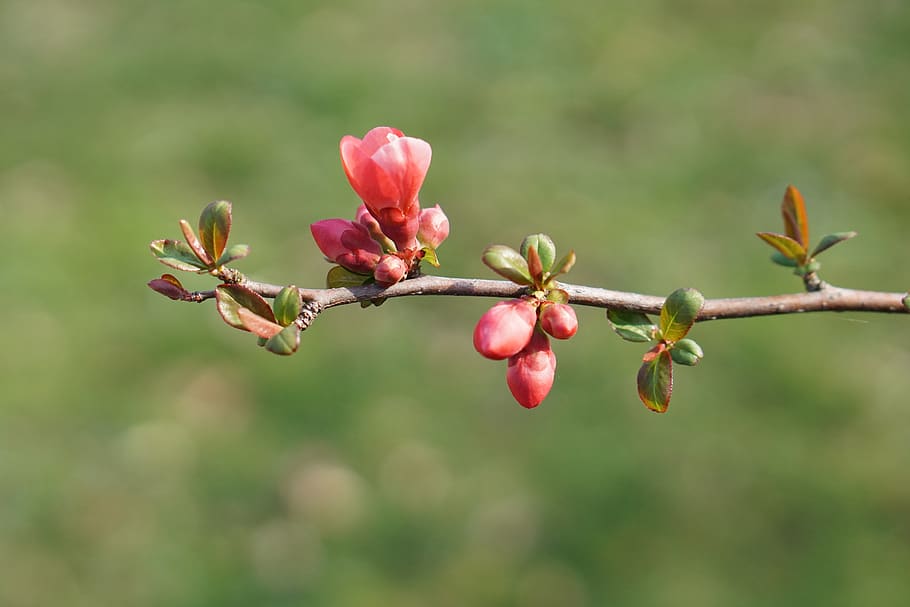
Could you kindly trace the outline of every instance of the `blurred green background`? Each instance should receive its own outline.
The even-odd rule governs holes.
[[[337,140],[385,123],[432,142],[435,157],[420,199],[444,206],[454,229],[440,252],[446,275],[493,277],[478,261],[482,247],[544,230],[580,257],[571,282],[658,294],[693,285],[711,297],[797,292],[800,281],[768,261],[769,250],[752,233],[781,228],[778,205],[786,184],[796,183],[807,199],[814,241],[826,232],[856,229],[861,237],[824,255],[822,278],[843,286],[898,291],[910,286],[906,265],[910,191],[910,8],[903,2],[540,1],[223,1],[3,0],[0,4],[0,287],[3,339],[0,420],[0,606],[340,606],[904,605],[910,596],[910,360],[907,317],[848,313],[752,319],[700,324],[693,333],[708,353],[700,368],[679,370],[670,413],[654,416],[639,403],[633,382],[644,347],[616,339],[599,310],[581,308],[579,336],[556,346],[560,366],[554,391],[540,408],[528,413],[513,402],[504,383],[505,364],[484,360],[471,349],[470,330],[492,300],[417,298],[389,301],[381,309],[334,308],[305,333],[299,354],[286,360],[258,350],[252,337],[224,326],[212,307],[171,303],[144,284],[165,270],[147,251],[150,239],[179,236],[177,223],[219,197],[234,201],[234,240],[254,247],[237,268],[260,280],[320,287],[327,267],[309,236],[309,222],[352,215],[357,202],[340,169]],[[189,288],[210,288],[210,280],[189,275]]]

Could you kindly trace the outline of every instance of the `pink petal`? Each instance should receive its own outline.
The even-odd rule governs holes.
[[[424,180],[431,161],[432,152],[431,147],[425,140],[409,137],[402,137],[394,140],[381,147],[372,154],[372,158],[388,175],[396,185],[400,195],[399,206],[404,212],[415,201],[420,188]]]
[[[334,262],[341,255],[350,250],[342,244],[342,234],[346,231],[352,229],[353,222],[342,219],[327,219],[313,223],[310,227],[313,238],[319,248],[324,255]]]
[[[397,184],[369,155],[365,153],[360,140],[351,136],[345,136],[340,143],[340,151],[343,168],[351,186],[369,208],[374,209],[396,205],[400,198],[400,192]]]
[[[400,137],[404,137],[404,134],[399,130],[391,127],[381,126],[372,129],[365,135],[361,143],[361,149],[367,156],[371,156],[381,147]]]

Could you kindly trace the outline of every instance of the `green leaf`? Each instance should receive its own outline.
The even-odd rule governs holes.
[[[782,202],[781,209],[787,236],[801,245],[804,251],[808,249],[809,241],[809,229],[807,215],[803,198],[800,192],[794,186],[789,185],[786,191]]]
[[[220,258],[225,248],[231,228],[232,220],[232,204],[227,201],[216,201],[206,206],[201,213],[199,220],[199,235],[202,246],[212,259]]]
[[[662,343],[650,350],[643,358],[643,363],[638,372],[637,377],[638,394],[643,403],[651,410],[660,413],[666,412],[670,401],[673,386],[672,367],[672,360],[669,352]]]
[[[436,250],[430,247],[425,247],[421,250],[425,253],[421,261],[425,261],[435,268],[439,268],[440,266]]]
[[[564,257],[554,264],[551,274],[551,278],[554,278],[559,275],[568,273],[574,265],[576,261],[576,255],[574,250],[570,250]]]
[[[300,330],[293,324],[286,327],[281,331],[266,341],[265,345],[265,349],[275,354],[287,356],[293,354],[298,349],[300,341]]]
[[[787,236],[775,233],[761,232],[756,235],[784,255],[784,256],[801,264],[805,262],[807,255],[806,249],[798,242]]]
[[[904,297],[902,301],[905,307],[910,311],[910,294],[909,294]]]
[[[676,290],[667,297],[661,309],[659,325],[662,339],[668,342],[675,342],[683,338],[691,328],[699,312],[704,304],[704,296],[697,290],[690,288]]]
[[[840,243],[850,239],[856,236],[858,232],[852,231],[847,232],[841,232],[829,234],[823,237],[819,243],[812,252],[810,257],[814,257],[820,253]]]
[[[341,266],[334,266],[328,272],[326,278],[326,284],[328,288],[349,287],[363,286],[372,277],[363,275],[352,272]]]
[[[685,338],[676,342],[670,351],[673,361],[680,364],[688,366],[695,366],[704,356],[704,352],[698,343],[689,338]]]
[[[274,300],[273,305],[274,312],[277,323],[282,326],[287,326],[294,322],[300,313],[302,305],[298,289],[294,286],[287,286],[281,290]]]
[[[656,338],[657,327],[648,316],[642,313],[632,311],[607,309],[607,318],[610,323],[613,330],[624,340],[634,342],[648,342]]]
[[[150,245],[151,251],[160,262],[170,267],[181,270],[202,273],[208,271],[207,266],[201,261],[197,257],[190,247],[185,242],[174,240],[167,239],[151,241]]]
[[[794,268],[800,265],[796,261],[784,255],[778,251],[774,251],[771,256],[771,260],[775,263],[782,266]]]
[[[239,309],[243,308],[271,322],[275,322],[274,314],[266,301],[256,293],[238,284],[220,285],[215,289],[216,299],[216,306],[220,314],[228,325],[243,330],[249,330],[240,315]]]
[[[522,242],[520,248],[520,253],[525,259],[529,259],[528,254],[530,247],[534,247],[539,257],[543,272],[549,272],[552,268],[556,254],[556,246],[552,239],[546,234],[539,233],[527,236]]]
[[[527,261],[519,252],[505,245],[492,245],[483,250],[482,261],[496,273],[520,285],[529,285],[533,284]]]
[[[250,246],[245,244],[235,244],[226,248],[222,254],[215,263],[216,266],[222,266],[234,261],[244,258],[250,254]]]

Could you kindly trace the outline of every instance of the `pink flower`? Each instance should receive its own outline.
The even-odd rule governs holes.
[[[482,355],[490,359],[499,360],[507,358],[516,354],[526,346],[531,338],[536,322],[536,305],[523,299],[515,299],[496,304],[480,318],[474,330],[473,341],[475,349]]]
[[[449,220],[438,204],[433,207],[420,210],[419,218],[419,228],[418,235],[421,245],[436,249],[448,237],[450,229]]]
[[[311,232],[318,247],[329,260],[338,264],[353,272],[368,275],[372,273],[380,259],[381,247],[371,238],[367,229],[361,224],[342,219],[329,219],[310,224]]]
[[[545,332],[558,339],[568,339],[576,334],[578,327],[578,323],[576,315],[573,308],[566,304],[551,302],[543,302],[541,306],[539,315],[541,327]]]
[[[509,358],[506,379],[510,390],[514,398],[525,408],[533,408],[540,404],[548,394],[554,381],[556,366],[556,357],[550,347],[549,340],[545,334],[539,331],[535,331],[529,343],[519,352]]]
[[[386,254],[381,257],[373,272],[374,279],[380,286],[389,286],[398,282],[407,275],[409,268],[409,264],[396,255]]]
[[[388,127],[376,127],[367,133],[362,140],[352,136],[344,136],[339,144],[343,168],[352,187],[381,226],[383,231],[400,249],[415,248],[415,240],[419,227],[419,208],[418,193],[428,170],[431,159],[431,147],[426,141],[406,136],[399,130]]]

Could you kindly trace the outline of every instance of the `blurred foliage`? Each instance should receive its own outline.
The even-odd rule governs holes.
[[[903,1],[726,3],[715,0],[599,2],[522,0],[424,2],[6,0],[0,4],[0,298],[5,346],[0,357],[0,604],[8,607],[126,605],[563,606],[628,605],[903,605],[910,593],[910,439],[908,326],[906,317],[827,314],[707,323],[692,330],[707,356],[697,369],[679,369],[671,412],[657,417],[640,405],[634,388],[641,348],[615,338],[601,311],[580,310],[581,331],[569,344],[557,343],[558,379],[548,400],[532,413],[511,402],[504,370],[472,352],[471,328],[490,301],[410,298],[363,310],[354,306],[325,313],[303,336],[300,353],[284,360],[256,348],[254,337],[226,328],[212,306],[169,302],[145,286],[165,269],[147,252],[151,239],[178,237],[176,221],[218,198],[234,201],[234,238],[253,247],[237,268],[261,280],[317,287],[328,269],[307,232],[312,220],[350,216],[357,203],[340,169],[337,140],[385,123],[432,142],[435,157],[421,199],[442,205],[453,225],[441,254],[445,275],[492,276],[478,260],[484,247],[543,230],[579,256],[571,281],[658,294],[689,285],[712,297],[798,291],[799,280],[769,263],[767,248],[752,234],[779,226],[779,198],[788,182],[803,190],[816,234],[855,229],[860,238],[825,257],[822,278],[843,286],[902,291],[910,286],[906,265],[910,152],[910,8]],[[204,277],[188,276],[187,289],[210,287]]]

